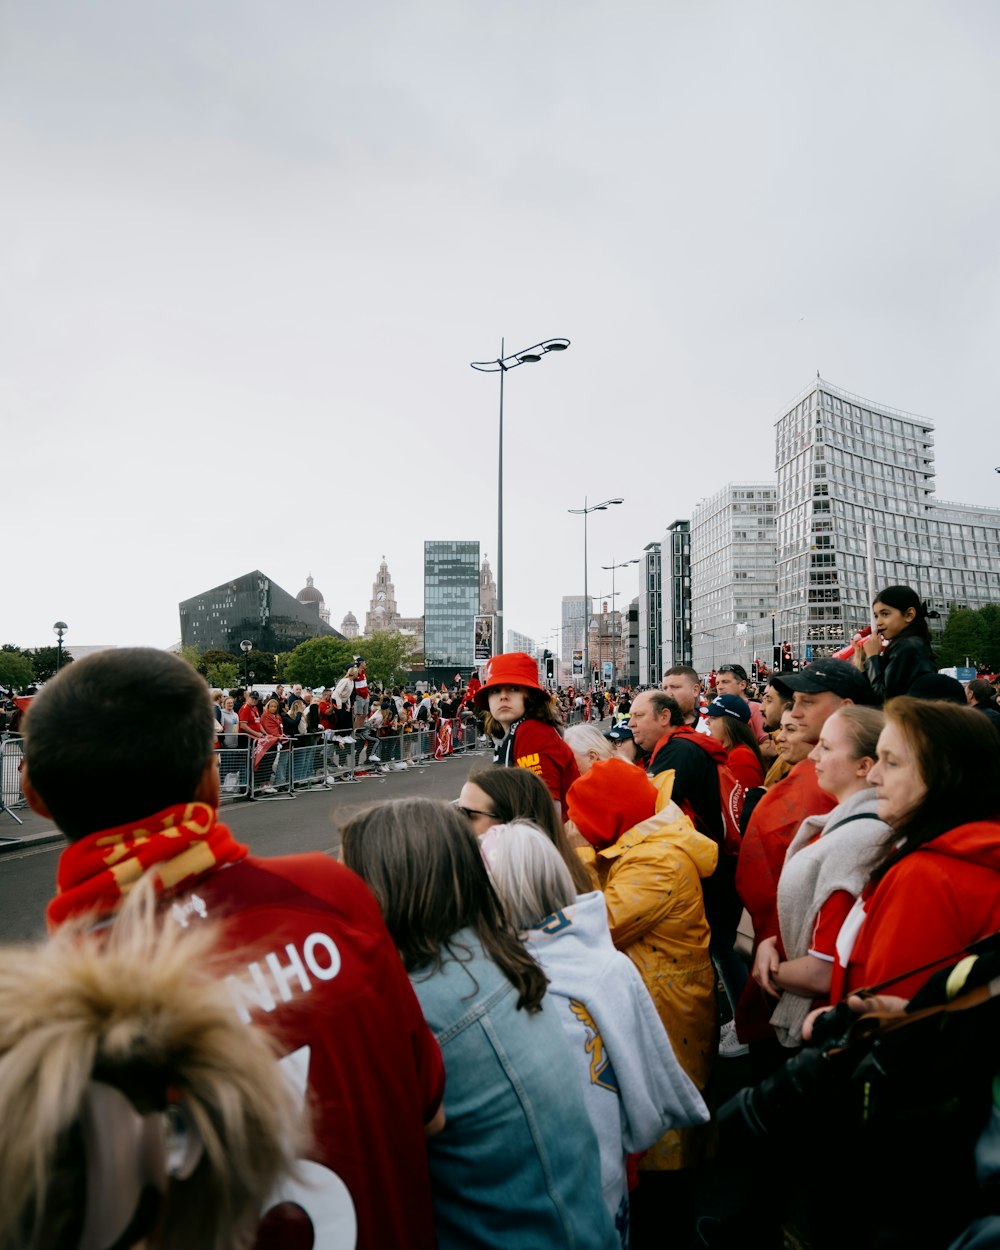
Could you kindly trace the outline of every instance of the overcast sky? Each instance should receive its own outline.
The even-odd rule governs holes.
[[[773,419],[815,376],[935,422],[939,496],[967,502],[1000,504],[995,363],[1000,333],[1000,5],[972,0],[775,0],[370,3],[240,0],[0,0],[0,445],[4,499],[0,642],[47,645],[60,617],[72,642],[171,645],[179,639],[178,601],[257,567],[294,594],[311,571],[337,625],[350,608],[362,622],[383,552],[405,615],[421,613],[423,540],[470,537],[495,558],[497,381],[468,364],[560,335],[572,348],[509,374],[506,385],[506,625],[552,644],[562,595],[583,593],[582,521],[566,509],[622,494],[625,505],[590,517],[591,594],[611,589],[601,565],[630,558],[727,481],[774,476]],[[625,603],[638,589],[633,570],[615,581]]]

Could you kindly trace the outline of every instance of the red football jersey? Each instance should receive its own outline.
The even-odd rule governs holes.
[[[356,1245],[361,1250],[407,1247],[431,1250],[435,1243],[425,1128],[443,1100],[444,1064],[372,894],[356,875],[323,854],[267,859],[248,858],[207,875],[178,905],[224,922],[228,946],[240,955],[240,965],[227,980],[239,1012],[270,1027],[278,1038],[289,1075],[301,1085],[311,1111],[312,1149],[301,1167],[303,1183],[291,1183],[269,1200],[256,1245],[284,1250],[343,1250]],[[301,1216],[304,1211],[312,1225],[311,1235]]]

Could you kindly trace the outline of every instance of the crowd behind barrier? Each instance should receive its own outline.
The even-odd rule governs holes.
[[[470,719],[463,723],[457,720],[441,721],[435,730],[421,727],[407,733],[381,736],[368,735],[362,730],[327,731],[304,741],[294,739],[265,754],[254,769],[254,747],[216,748],[220,774],[221,802],[243,799],[267,799],[285,797],[417,767],[428,767],[450,756],[492,749],[492,744],[480,736],[476,722]]]
[[[253,752],[249,746],[217,748],[215,754],[219,764],[221,801],[263,799],[321,789],[337,783],[348,783],[407,768],[426,767],[453,754],[467,754],[474,751],[491,752],[494,744],[483,736],[475,719],[441,722],[436,729],[420,727],[411,732],[369,739],[363,730],[326,731],[311,742],[292,741],[275,753],[275,757],[253,769]],[[19,786],[19,767],[22,756],[21,738],[13,735],[0,742],[0,797],[3,807],[16,810],[26,805]],[[571,709],[566,714],[566,726],[583,722],[584,712]],[[364,750],[374,742],[380,744],[376,759],[368,759],[372,752]],[[449,725],[441,742],[441,725]],[[246,742],[241,734],[237,740]]]

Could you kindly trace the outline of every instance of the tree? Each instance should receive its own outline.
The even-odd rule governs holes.
[[[955,609],[949,615],[939,643],[936,648],[938,662],[942,667],[963,666],[967,662],[981,669],[996,672],[1000,666],[1000,605],[990,604],[980,609]]]
[[[328,637],[310,639],[296,647],[288,656],[284,668],[284,678],[289,682],[298,682],[315,688],[327,685],[333,687],[353,661],[355,642]]]
[[[208,665],[206,677],[210,687],[227,690],[236,687],[241,680],[241,671],[235,659],[231,657],[227,662]]]
[[[59,660],[58,648],[54,646],[47,646],[34,649],[28,653],[30,658],[36,681],[43,682],[52,678],[56,673]],[[73,657],[64,648],[62,652],[61,666],[64,667],[73,661]]]
[[[32,684],[34,677],[34,671],[30,658],[18,648],[6,643],[0,651],[0,685],[7,689],[21,691]]]
[[[200,671],[199,668],[201,654],[197,647],[191,644],[182,646],[179,650],[178,655],[195,669]]]
[[[412,658],[411,639],[399,632],[379,631],[359,645],[359,652],[364,654],[369,682],[388,687],[406,682],[410,662]]]
[[[209,677],[209,671],[213,666],[224,665],[237,665],[238,661],[235,655],[223,649],[210,648],[201,654],[195,666],[204,676]]]
[[[276,656],[271,652],[254,648],[248,655],[248,669],[254,673],[254,684],[261,683],[270,683],[276,681]],[[242,676],[242,664],[239,670]]]

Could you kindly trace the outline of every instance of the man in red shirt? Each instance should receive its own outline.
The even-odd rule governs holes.
[[[294,1244],[432,1250],[434,1239],[425,1133],[442,1127],[443,1063],[373,896],[354,874],[322,853],[266,859],[251,856],[216,818],[219,784],[208,686],[186,663],[165,652],[140,648],[100,652],[69,667],[45,687],[26,736],[22,788],[33,809],[54,820],[69,842],[59,861],[56,896],[48,907],[50,927],[82,914],[111,918],[126,891],[148,871],[168,913],[183,925],[214,922],[234,956],[227,982],[236,1012],[272,1027],[285,1067],[312,1111],[312,1141],[296,1182],[269,1199],[256,1244],[281,1249]],[[141,694],[159,709],[154,723],[141,735],[121,735],[120,720]],[[307,1220],[313,1234],[293,1231]]]
[[[239,718],[240,733],[255,739],[259,739],[264,736],[261,726],[261,720],[259,712],[259,695],[254,691],[250,691],[247,696],[247,700],[240,709]]]

